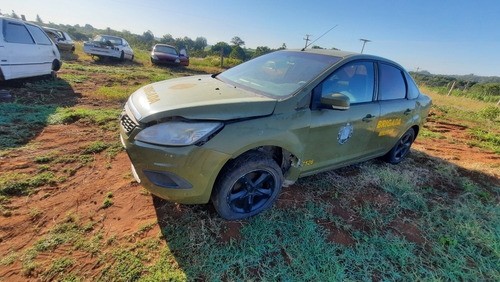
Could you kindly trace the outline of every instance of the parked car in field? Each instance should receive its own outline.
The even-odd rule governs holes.
[[[118,59],[122,61],[126,59],[131,60],[134,58],[134,53],[128,42],[124,39],[120,37],[113,36],[107,35],[96,35],[93,40],[88,42],[84,42],[84,52],[88,54],[99,58],[106,57],[111,58]]]
[[[37,25],[16,19],[0,16],[0,80],[5,80],[45,75],[48,75],[59,70],[61,66],[60,54],[56,46],[43,30]]]
[[[165,44],[156,44],[153,48],[151,54],[151,62],[156,65],[162,64],[171,65],[176,65],[189,66],[189,58],[185,49],[182,49],[179,51],[173,46]]]
[[[430,98],[420,92],[410,75],[397,63],[380,57],[330,50],[314,50],[302,51],[283,50],[264,55],[234,67],[217,75],[205,75],[173,79],[147,85],[139,89],[129,97],[121,117],[121,140],[132,163],[132,172],[137,181],[155,195],[168,200],[188,204],[202,204],[211,201],[220,215],[226,219],[240,219],[255,215],[271,206],[278,196],[282,187],[293,184],[298,178],[380,157],[393,164],[401,162],[408,153],[428,114],[431,103]]]
[[[69,34],[63,31],[54,28],[44,27],[43,26],[44,31],[48,34],[55,44],[60,51],[67,51],[74,52],[75,50],[75,45],[72,39],[69,35]]]

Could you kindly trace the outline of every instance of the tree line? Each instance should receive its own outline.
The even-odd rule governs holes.
[[[470,75],[461,76],[455,75],[435,75],[425,71],[419,72],[411,72],[412,76],[419,85],[424,85],[432,88],[439,93],[444,94],[450,93],[456,96],[462,96],[485,101],[490,102],[496,102],[500,100],[500,77],[489,77]]]
[[[194,40],[188,36],[174,38],[171,34],[166,34],[160,37],[156,37],[150,29],[140,34],[134,34],[127,30],[118,31],[110,28],[102,29],[96,28],[89,24],[86,24],[82,26],[78,24],[74,25],[55,24],[51,22],[45,23],[39,15],[37,14],[35,23],[40,25],[59,29],[65,31],[76,41],[88,41],[98,34],[104,34],[122,37],[126,39],[133,48],[145,50],[151,50],[154,45],[158,43],[172,45],[180,49],[186,49],[191,56],[198,57],[204,57],[212,55],[227,57],[243,61],[277,50],[286,49],[286,45],[284,42],[281,47],[274,49],[264,46],[260,46],[254,49],[249,49],[244,47],[245,41],[238,36],[234,36],[229,43],[225,42],[220,42],[208,47],[207,39],[202,36],[196,37]],[[10,13],[3,13],[3,15],[18,19],[22,18],[13,11]],[[0,9],[0,16],[2,12]]]

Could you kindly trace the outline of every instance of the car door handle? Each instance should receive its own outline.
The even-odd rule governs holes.
[[[412,111],[412,110],[408,108],[408,110],[407,108],[404,112],[404,115],[409,115]]]
[[[371,122],[373,118],[374,118],[376,117],[370,114],[367,114],[363,119],[362,117],[362,121],[365,122]]]

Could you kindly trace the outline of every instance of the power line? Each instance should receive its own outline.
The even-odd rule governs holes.
[[[312,44],[321,38],[329,32],[338,26],[339,25],[335,25],[320,36],[315,40],[308,44],[307,44],[309,40],[310,42],[309,36],[311,35],[306,34],[306,38],[303,39],[306,40],[306,44],[304,48],[301,50],[303,51],[310,45]]]

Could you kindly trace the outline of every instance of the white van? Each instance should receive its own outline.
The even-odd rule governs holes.
[[[47,75],[59,70],[61,66],[60,54],[55,44],[40,27],[34,24],[20,20],[7,17],[0,16],[0,80],[6,80],[44,75]]]

